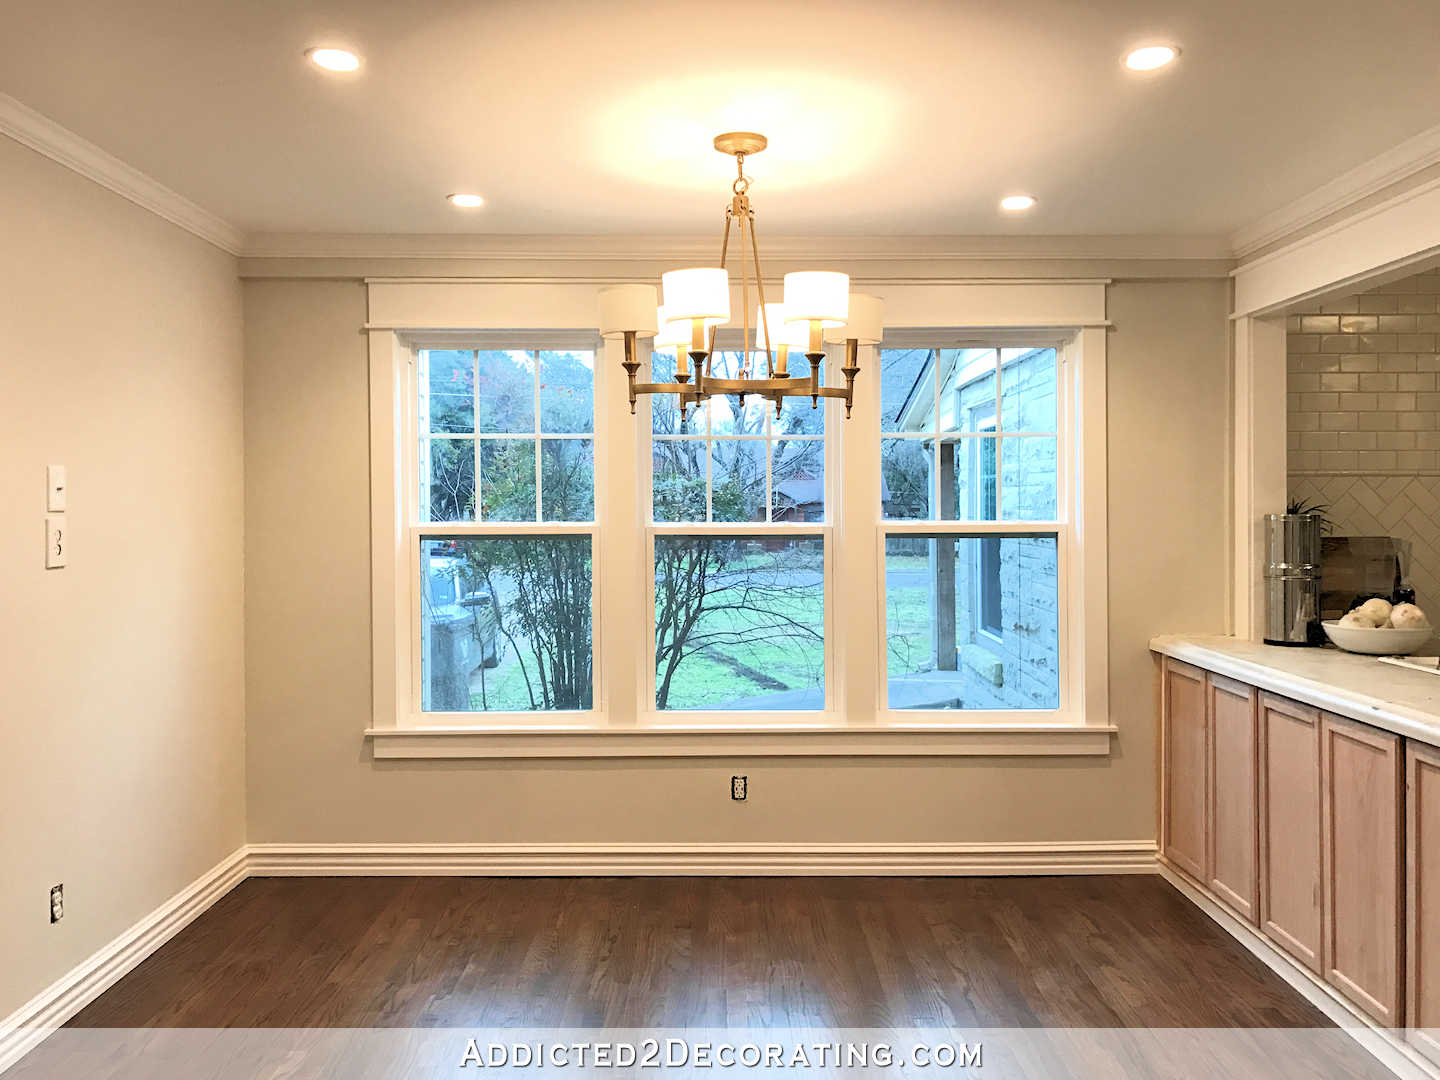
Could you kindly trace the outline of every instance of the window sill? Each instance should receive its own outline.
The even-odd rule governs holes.
[[[693,726],[651,726],[628,728],[501,728],[489,727],[373,728],[366,731],[375,759],[516,758],[682,758],[762,756],[1107,756],[1117,729],[1112,725],[984,723],[870,726],[759,725],[733,726],[722,729]]]

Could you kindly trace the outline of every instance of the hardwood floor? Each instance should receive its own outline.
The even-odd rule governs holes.
[[[584,1027],[759,1026],[1172,1027],[1328,1027],[1328,1021],[1164,882],[1152,877],[1061,878],[635,878],[601,879],[371,878],[249,879],[75,1018],[70,1027]]]

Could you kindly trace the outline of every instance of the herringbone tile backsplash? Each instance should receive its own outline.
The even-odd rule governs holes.
[[[1411,579],[1420,604],[1440,619],[1440,346],[1440,271],[1432,271],[1328,304],[1309,314],[1291,316],[1288,339],[1289,419],[1289,495],[1325,505],[1336,535],[1399,537],[1412,543]]]
[[[1335,524],[1335,535],[1392,536],[1410,540],[1413,546],[1411,578],[1420,606],[1440,621],[1440,475],[1423,476],[1305,475],[1290,474],[1289,496],[1330,506],[1327,515]]]

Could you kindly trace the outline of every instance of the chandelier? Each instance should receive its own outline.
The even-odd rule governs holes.
[[[814,409],[823,396],[843,399],[847,419],[851,412],[860,345],[877,345],[881,340],[883,303],[876,297],[850,292],[847,274],[828,271],[804,271],[785,274],[782,302],[766,303],[755,229],[755,216],[747,193],[752,181],[744,172],[745,157],[766,149],[767,138],[752,132],[730,132],[714,137],[715,149],[736,158],[737,174],[726,211],[719,266],[673,270],[662,274],[663,303],[658,304],[654,285],[627,284],[601,290],[600,334],[606,339],[623,339],[631,412],[635,412],[637,395],[676,394],[683,418],[688,408],[716,395],[735,395],[742,407],[747,396],[756,395],[774,404],[778,416],[785,398],[809,398]],[[729,257],[732,226],[739,236],[741,358],[734,378],[714,374],[716,331],[732,320]],[[675,347],[676,366],[674,382],[637,382],[639,339],[653,339],[653,347]],[[825,344],[844,344],[843,386],[824,385],[820,379]],[[789,370],[793,353],[801,354],[810,366],[807,374]],[[751,312],[755,315],[755,348],[751,349]],[[751,269],[757,303],[751,306]]]

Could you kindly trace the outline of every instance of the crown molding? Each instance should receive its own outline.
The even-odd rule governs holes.
[[[1305,228],[1343,211],[1361,201],[1440,163],[1440,125],[1416,135],[1283,207],[1238,230],[1229,237],[1229,244],[1236,258],[1243,259]]]
[[[255,259],[395,259],[606,262],[702,259],[713,261],[719,249],[716,236],[456,234],[381,234],[259,233],[249,235],[242,255]],[[839,237],[764,236],[760,247],[764,258],[888,263],[917,260],[1228,260],[1232,256],[1227,239],[1215,236],[1067,235],[893,236]]]
[[[183,229],[234,255],[240,255],[245,247],[245,234],[239,229],[14,98],[0,92],[0,133],[5,135]]]

